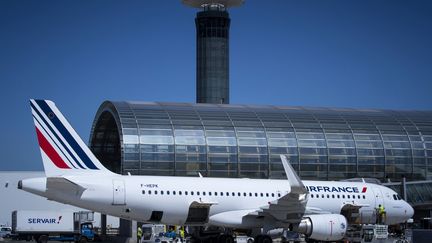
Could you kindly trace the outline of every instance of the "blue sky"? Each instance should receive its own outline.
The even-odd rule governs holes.
[[[42,166],[28,100],[32,98],[53,99],[84,140],[88,141],[91,126],[96,110],[104,100],[127,100],[189,102],[195,102],[195,32],[194,19],[197,10],[182,5],[180,0],[149,0],[123,1],[101,0],[57,0],[47,1],[1,0],[0,5],[0,100],[3,105],[0,126],[2,136],[0,150],[1,155],[0,170],[41,170]],[[362,0],[303,0],[280,0],[268,1],[248,0],[242,7],[230,9],[231,20],[230,59],[231,104],[260,104],[367,108],[432,110],[432,1]]]

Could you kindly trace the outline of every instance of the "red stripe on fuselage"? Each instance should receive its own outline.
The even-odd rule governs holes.
[[[40,146],[45,153],[58,168],[65,169],[70,169],[70,168],[62,159],[52,146],[43,135],[36,126],[36,131],[39,143]]]

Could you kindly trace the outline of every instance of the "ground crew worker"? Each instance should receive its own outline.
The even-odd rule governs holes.
[[[185,236],[185,232],[182,226],[179,230],[179,233],[180,237],[182,243],[183,241]]]
[[[379,219],[380,222],[379,223],[383,224],[385,220],[385,209],[383,205],[379,204],[378,209],[379,217],[380,221]]]
[[[142,228],[139,226],[138,225],[137,232],[137,243],[140,243],[141,242],[142,234]]]

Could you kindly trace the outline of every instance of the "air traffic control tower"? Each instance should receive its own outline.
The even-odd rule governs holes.
[[[244,0],[182,0],[185,5],[201,9],[197,14],[195,21],[196,27],[196,94],[196,103],[229,104],[229,35],[230,19],[226,8],[240,6]]]

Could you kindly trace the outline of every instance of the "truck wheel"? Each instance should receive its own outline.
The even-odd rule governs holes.
[[[37,241],[39,243],[47,243],[48,241],[48,236],[46,235],[43,235],[39,236],[39,237]]]
[[[82,237],[81,239],[80,237],[79,243],[87,243],[87,238],[86,237]]]

